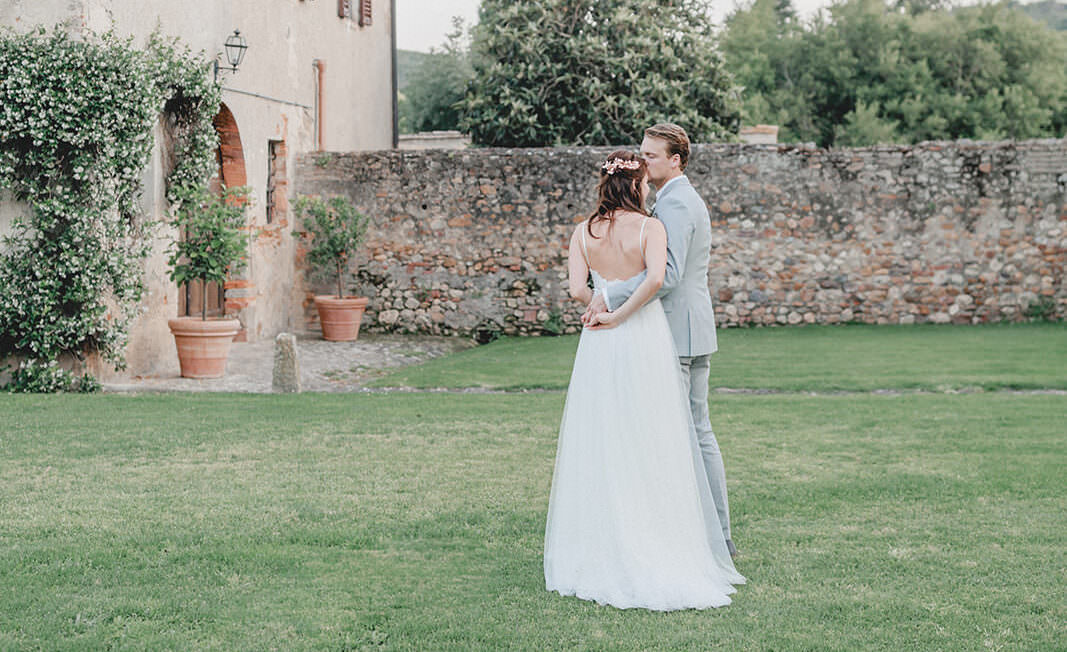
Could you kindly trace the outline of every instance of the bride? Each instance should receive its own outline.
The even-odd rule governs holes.
[[[580,336],[561,426],[546,529],[544,563],[547,590],[618,607],[658,610],[699,609],[728,605],[735,586],[746,581],[735,569],[724,539],[696,440],[689,427],[690,411],[670,330],[659,299],[653,298],[664,280],[667,238],[663,225],[643,209],[649,186],[645,162],[634,153],[622,150],[612,153],[601,166],[597,211],[574,231],[569,246],[569,282],[571,297],[586,304],[610,283],[647,271],[646,279],[620,308],[599,317],[604,326],[585,328]],[[594,289],[587,287],[591,275]]]

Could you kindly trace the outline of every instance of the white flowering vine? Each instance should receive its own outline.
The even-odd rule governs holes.
[[[15,221],[13,232],[4,239],[0,261],[0,358],[15,353],[33,362],[19,370],[47,369],[54,376],[55,362],[64,352],[80,357],[94,350],[116,366],[123,367],[128,328],[143,294],[142,263],[150,248],[151,222],[141,211],[141,174],[153,150],[153,129],[161,113],[170,117],[177,139],[177,163],[167,182],[169,198],[203,186],[215,167],[216,134],[212,122],[220,103],[219,89],[208,74],[208,61],[177,42],[154,34],[144,50],[133,48],[130,39],[90,34],[77,39],[59,29],[27,33],[0,32],[0,188],[32,207],[29,215]],[[24,387],[54,387],[63,383],[23,383]]]

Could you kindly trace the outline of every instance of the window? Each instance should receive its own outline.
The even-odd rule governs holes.
[[[358,2],[358,21],[360,26],[370,26],[372,23],[372,0],[338,0],[338,16],[342,18],[353,18],[353,4]]]

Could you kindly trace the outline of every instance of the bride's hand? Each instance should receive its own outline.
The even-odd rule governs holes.
[[[592,321],[593,325],[587,327],[594,330],[608,329],[613,328],[620,323],[617,313],[611,312],[599,312],[594,317]]]
[[[596,324],[595,317],[598,313],[607,311],[606,301],[600,292],[595,292],[586,310],[581,317],[581,321],[584,325],[591,326]]]

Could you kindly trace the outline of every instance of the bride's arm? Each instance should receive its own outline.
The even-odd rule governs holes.
[[[655,296],[657,292],[663,284],[667,260],[667,238],[665,228],[659,220],[649,220],[645,249],[646,276],[630,297],[619,308],[612,312],[598,313],[598,321],[604,326],[596,326],[608,328],[618,325]]]
[[[569,247],[568,264],[568,278],[570,297],[586,305],[591,301],[593,293],[588,286],[589,268],[582,250],[580,239],[581,238],[580,229],[584,228],[584,222],[573,232]]]

